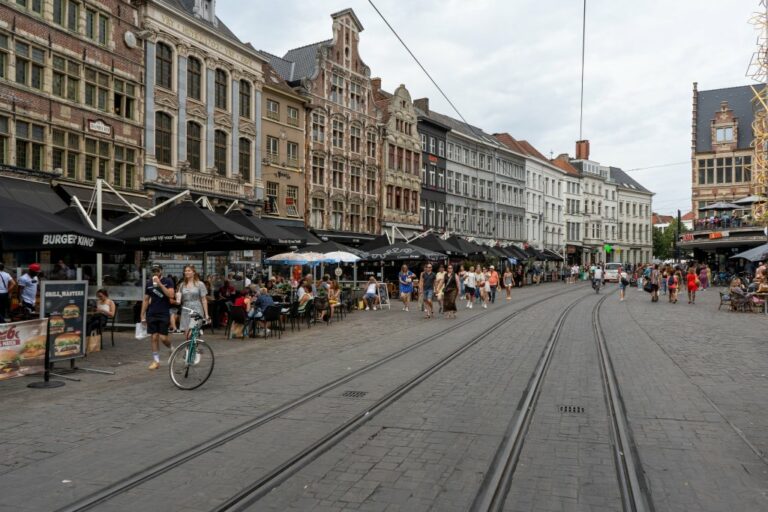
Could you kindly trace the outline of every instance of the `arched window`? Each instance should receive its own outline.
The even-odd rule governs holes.
[[[200,60],[194,57],[189,57],[187,64],[187,96],[192,99],[201,100],[202,94],[202,64]]]
[[[239,116],[251,119],[251,83],[245,80],[240,80],[239,97]]]
[[[173,52],[170,46],[164,43],[158,43],[156,53],[156,84],[167,89],[172,89]]]
[[[200,124],[190,121],[187,125],[187,160],[191,169],[197,171],[201,171],[201,158],[202,136],[202,128]]]
[[[251,171],[251,141],[246,138],[239,138],[239,175],[245,180],[250,181]]]
[[[227,84],[228,79],[225,71],[221,69],[217,69],[215,73],[215,107],[220,109],[227,110],[227,94],[228,89]]]
[[[169,114],[162,112],[157,112],[156,115],[155,135],[156,151],[155,155],[157,162],[161,164],[172,165],[172,118]]]
[[[223,131],[217,130],[215,131],[214,146],[214,166],[218,173],[219,174],[225,176],[227,172],[227,134]]]

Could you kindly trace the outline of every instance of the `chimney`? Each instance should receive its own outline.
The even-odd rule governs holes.
[[[414,106],[419,109],[428,114],[429,114],[429,99],[427,98],[421,98],[413,101]]]
[[[576,142],[576,153],[575,160],[589,160],[590,147],[589,146],[589,140],[581,140]]]
[[[371,79],[371,82],[373,90],[374,91],[380,91],[381,89],[381,78],[379,77],[375,77]]]

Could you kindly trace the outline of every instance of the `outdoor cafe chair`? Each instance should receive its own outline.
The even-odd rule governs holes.
[[[301,327],[300,325],[302,320],[299,311],[299,303],[294,301],[290,306],[287,313],[287,318],[291,324],[292,332],[296,327],[300,331]]]
[[[315,316],[315,308],[314,299],[311,299],[304,304],[304,305],[299,307],[298,310],[299,318],[306,321],[308,329],[310,328]]]
[[[245,310],[240,306],[233,306],[227,303],[227,310],[228,316],[227,325],[225,331],[225,337],[230,338],[233,323],[241,324],[244,326],[243,331],[243,339],[245,334],[245,328],[247,324],[248,319]]]
[[[277,333],[279,339],[281,338],[282,326],[281,322],[282,310],[281,306],[277,305],[270,305],[265,309],[261,319],[265,324],[264,336],[266,340],[268,332],[270,330],[272,334]]]

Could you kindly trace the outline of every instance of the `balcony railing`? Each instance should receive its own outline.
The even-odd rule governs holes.
[[[693,223],[693,232],[708,231],[716,231],[740,228],[759,228],[763,226],[750,219],[746,220],[741,218],[718,218],[700,219],[696,219]],[[668,229],[673,228],[671,225]]]
[[[244,185],[240,180],[211,174],[194,172],[183,172],[182,177],[183,185],[191,190],[200,192],[215,193],[235,197],[243,197],[245,194]]]
[[[279,112],[272,111],[268,110],[267,113],[267,118],[277,121],[279,121],[280,115],[279,117]]]

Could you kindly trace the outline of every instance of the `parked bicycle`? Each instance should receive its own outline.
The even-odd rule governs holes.
[[[207,381],[213,370],[215,361],[213,349],[200,337],[204,319],[200,314],[189,308],[181,308],[190,312],[190,335],[188,340],[176,347],[171,355],[169,365],[170,378],[179,389],[190,390],[199,387]]]

